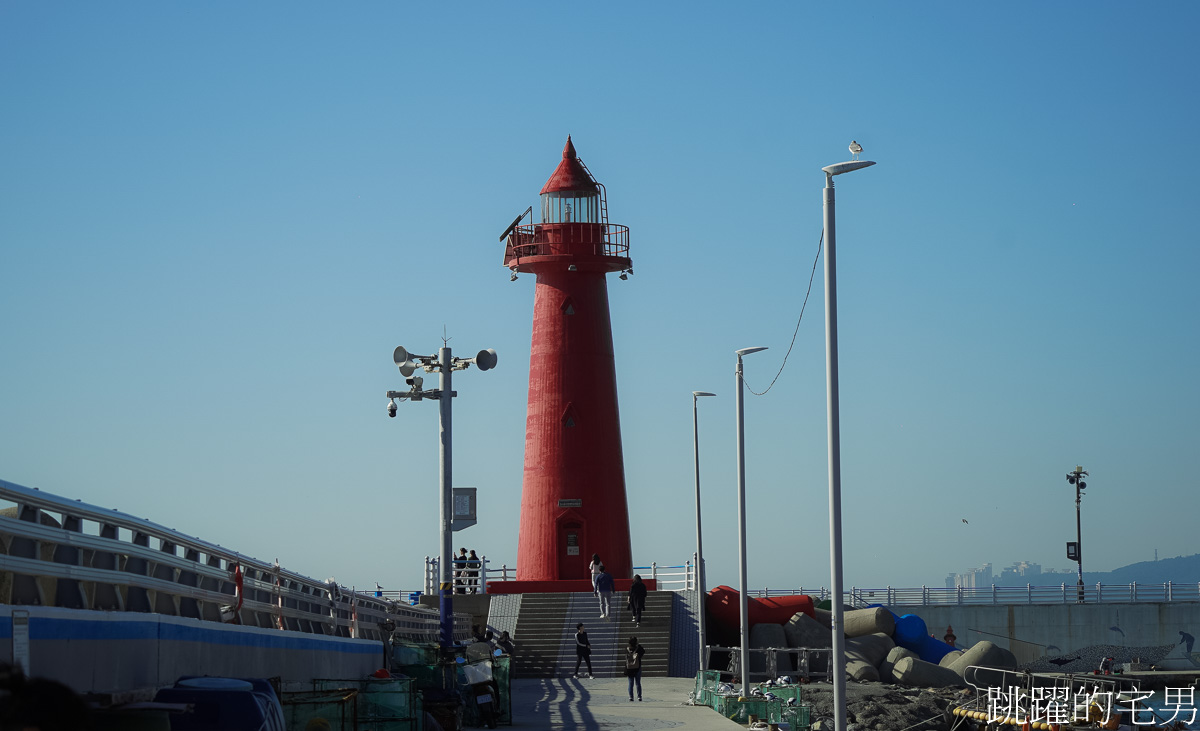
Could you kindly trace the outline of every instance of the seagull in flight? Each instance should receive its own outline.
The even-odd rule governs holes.
[[[858,160],[860,155],[863,150],[862,146],[857,142],[852,140],[851,144],[849,146],[849,150],[853,155],[853,160]]]
[[[963,518],[962,520],[961,518],[962,523],[967,524],[969,524],[967,519]]]

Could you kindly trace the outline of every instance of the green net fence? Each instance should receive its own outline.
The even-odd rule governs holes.
[[[792,731],[804,731],[810,727],[811,708],[807,705],[799,705],[791,707],[784,706],[782,710],[782,720],[790,725]]]
[[[489,720],[480,708],[494,701],[496,723],[511,726],[513,722],[511,688],[511,657],[507,655],[492,655],[469,662],[461,653],[452,660],[437,662],[438,647],[405,646],[400,653],[394,650],[393,657],[399,659],[424,659],[430,662],[407,664],[393,662],[392,672],[407,676],[412,682],[413,693],[417,696],[424,695],[431,699],[427,705],[431,712],[436,707],[438,714],[451,715],[446,699],[450,697],[454,699],[463,724],[468,727],[484,727]]]
[[[507,655],[494,657],[494,679],[499,689],[500,723],[512,726],[513,721],[512,710],[511,683],[511,658]]]
[[[764,721],[768,723],[778,723],[783,720],[783,704],[779,699],[771,700],[759,697],[741,698],[735,695],[715,695],[714,710],[726,717],[740,724],[748,724],[755,720]]]
[[[790,685],[775,685],[762,688],[763,692],[769,692],[784,701],[789,699],[793,699],[798,703],[803,700],[802,693],[802,685],[798,684]]]
[[[324,728],[319,722],[324,720],[330,731],[358,731],[356,702],[357,690],[336,690],[334,691],[320,691],[283,693],[281,700],[284,713],[285,727],[288,731],[307,731],[311,728]]]
[[[695,688],[693,692],[694,702],[698,705],[706,705],[711,707],[713,704],[713,697],[720,682],[720,671],[714,670],[702,670],[697,673]]]
[[[415,692],[413,677],[380,679],[374,678],[356,680],[320,679],[313,681],[314,692],[335,692],[352,693],[356,725],[350,728],[356,731],[404,731],[421,728],[421,703],[419,694]]]

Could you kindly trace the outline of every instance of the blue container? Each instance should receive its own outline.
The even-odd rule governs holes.
[[[946,654],[955,649],[946,643],[929,636],[925,622],[918,616],[911,614],[906,614],[897,619],[893,637],[897,644],[916,653],[921,660],[937,664]]]
[[[173,687],[160,690],[155,697],[156,702],[194,704],[193,713],[171,714],[171,731],[285,731],[281,704],[267,680],[200,677],[183,677]]]

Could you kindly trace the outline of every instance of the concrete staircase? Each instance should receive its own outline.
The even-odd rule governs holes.
[[[512,636],[516,644],[512,668],[513,677],[542,678],[555,676],[562,647],[562,637],[567,608],[571,595],[566,593],[547,593],[543,594],[526,594],[521,597],[520,609]]]
[[[646,652],[643,661],[643,677],[668,677],[671,627],[672,592],[649,592],[641,626],[635,626],[626,605],[627,596],[624,592],[614,596],[609,619],[600,618],[598,601],[592,593],[524,594],[522,598],[513,636],[517,644],[513,672],[516,677],[539,678],[570,675],[574,671],[576,658],[574,637],[576,624],[583,623],[592,647],[591,657],[593,673],[597,678],[623,676],[625,647],[630,636],[636,635]],[[580,667],[586,673],[586,664]]]
[[[669,677],[673,592],[665,591],[648,592],[645,608],[640,626],[634,626],[631,614],[626,607],[627,597],[622,596],[617,634],[619,640],[613,665],[614,675],[623,675],[625,652],[629,638],[635,635],[645,650],[642,662],[642,677]]]

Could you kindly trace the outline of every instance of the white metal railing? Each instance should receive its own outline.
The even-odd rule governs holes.
[[[485,593],[488,582],[516,580],[516,569],[503,564],[497,567],[484,556],[478,558],[481,566],[477,569],[470,567],[466,560],[453,559],[454,580],[456,593],[477,593]],[[654,562],[647,566],[634,566],[631,574],[640,574],[642,578],[656,580],[659,590],[681,591],[694,589],[696,585],[695,563],[689,559],[684,565],[661,566]],[[436,596],[440,573],[438,569],[440,563],[439,558],[426,556],[424,563],[424,593]],[[471,575],[471,571],[476,571],[478,576]],[[459,575],[465,571],[467,575]]]
[[[311,578],[179,532],[147,520],[0,480],[0,540],[8,551],[0,556],[0,574],[6,574],[0,603],[53,606],[79,609],[147,612],[253,626],[368,639],[383,639],[382,624],[390,619],[396,626],[395,635],[417,641],[437,641],[439,626],[437,611],[403,605],[388,598]],[[469,636],[469,616],[455,617],[455,636]]]
[[[1066,584],[1047,586],[1000,586],[947,588],[922,586],[918,587],[851,588],[843,593],[845,604],[860,607],[876,604],[891,606],[1094,603],[1100,604],[1200,602],[1200,583],[1183,583],[1141,584],[1135,583],[1116,585],[1097,584],[1085,587],[1081,596],[1076,585]],[[632,573],[656,581],[659,590],[690,591],[697,587],[696,557],[694,553],[683,565],[660,565],[656,562],[632,568]],[[461,560],[455,559],[456,590],[470,594],[472,587],[485,594],[488,582],[516,580],[516,568],[503,564],[498,568],[485,557],[479,557],[478,577],[458,577],[459,572],[474,570]],[[832,593],[825,587],[815,588],[800,586],[750,589],[747,596],[762,598],[808,594],[820,601],[829,599]],[[436,595],[439,578],[439,559],[425,556],[424,593]]]
[[[460,594],[473,593],[487,594],[487,584],[491,581],[502,581],[515,580],[515,568],[509,568],[506,564],[496,569],[485,556],[480,556],[477,560],[479,567],[472,567],[469,559],[452,559],[452,569],[455,592]],[[440,578],[440,558],[427,556],[424,559],[423,587],[424,594],[437,595]]]
[[[686,591],[695,589],[697,581],[693,553],[693,558],[681,565],[661,566],[654,562],[647,566],[634,566],[631,573],[641,575],[643,579],[650,579],[656,581],[658,590],[675,591]]]
[[[472,568],[467,560],[453,559],[454,584],[456,593],[486,593],[488,582],[516,580],[516,569],[503,564],[497,567],[484,556],[478,558],[479,568]],[[661,566],[654,562],[647,566],[634,566],[630,575],[639,574],[644,579],[652,579],[657,581],[658,590],[682,591],[696,589],[696,574],[694,561],[690,559],[683,565]],[[425,594],[436,595],[440,579],[439,558],[426,556],[424,562],[423,582]],[[469,572],[476,571],[477,577]]]
[[[1026,604],[1059,604],[1090,603],[1103,604],[1200,602],[1200,583],[1186,583],[1134,584],[1107,585],[1099,583],[1084,587],[1081,595],[1076,584],[1010,587],[1002,586],[945,588],[924,586],[911,588],[887,587],[880,589],[852,588],[844,592],[844,604],[861,607],[875,604],[894,606]],[[813,596],[818,601],[829,599],[832,593],[824,587],[817,589],[793,588],[767,588],[748,591],[748,595],[761,598],[805,594]]]
[[[830,648],[748,648],[747,653],[752,663],[746,677],[751,681],[769,679],[773,680],[781,675],[788,675],[808,679],[828,677],[829,657],[832,651]],[[730,675],[736,684],[740,679],[740,647],[709,646],[705,645],[704,664],[706,669],[711,667],[711,656],[713,652],[728,652],[730,660],[728,668],[720,672]],[[780,655],[790,655],[795,667],[791,668],[792,662],[786,663],[786,667],[780,668]],[[820,671],[811,669],[818,664],[826,669]],[[819,663],[814,662],[819,658],[824,658],[823,662]]]

